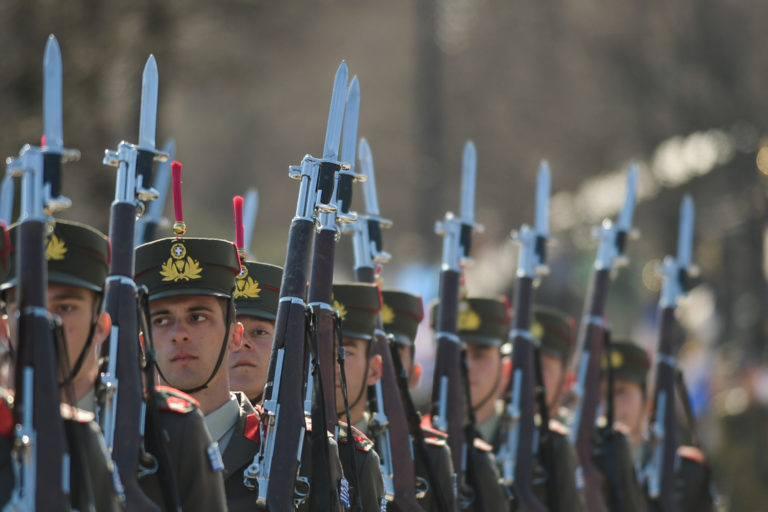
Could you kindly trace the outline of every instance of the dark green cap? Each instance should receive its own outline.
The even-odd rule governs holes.
[[[506,299],[494,297],[468,297],[459,301],[459,307],[457,324],[458,336],[463,342],[500,347],[506,343],[508,338],[510,319],[509,303]],[[431,309],[431,323],[434,328],[437,321],[437,309],[438,303],[436,300]]]
[[[531,336],[541,342],[541,353],[561,359],[565,365],[570,357],[574,342],[574,319],[562,311],[550,307],[534,305],[533,310],[533,321],[531,327]]]
[[[419,324],[424,318],[423,306],[421,297],[405,292],[393,290],[382,290],[382,298],[383,304],[381,312],[382,323],[385,331],[394,336],[396,342],[401,345],[413,346]]]
[[[256,262],[244,262],[241,267],[241,272],[236,276],[233,296],[235,300],[236,314],[248,316],[271,321],[275,320],[278,307],[283,268],[271,264]]]
[[[97,230],[87,225],[70,221],[56,220],[53,231],[47,239],[45,253],[47,264],[48,282],[80,287],[99,292],[103,289],[108,272],[111,255],[111,248],[107,237]],[[8,272],[0,289],[4,290],[16,286],[18,277],[15,243],[11,243]],[[9,239],[15,242],[18,236],[19,224],[15,224],[10,227]]]
[[[368,340],[372,340],[374,331],[377,326],[379,313],[381,309],[381,295],[377,285],[364,283],[342,283],[333,285],[333,294],[332,307],[341,315],[343,336]]]
[[[605,372],[608,362],[610,362],[614,377],[638,383],[644,390],[647,376],[650,369],[650,360],[648,354],[644,348],[637,344],[629,340],[617,340],[611,342],[611,351],[603,355],[602,367],[606,376]]]
[[[201,238],[166,238],[144,244],[136,248],[135,279],[137,285],[148,286],[150,299],[154,300],[173,296],[204,295],[224,297],[231,297],[235,286],[235,277],[241,270],[236,246],[228,240]]]

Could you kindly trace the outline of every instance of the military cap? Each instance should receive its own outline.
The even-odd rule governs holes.
[[[241,270],[235,279],[235,288],[233,295],[237,315],[243,315],[271,321],[275,320],[278,307],[280,290],[283,272],[283,268],[271,264],[255,262],[244,262],[241,266]]]
[[[468,297],[459,301],[459,307],[457,323],[457,333],[462,342],[499,347],[507,343],[510,319],[509,305],[506,299],[498,297]],[[431,325],[435,327],[437,320],[437,311],[438,303],[436,300],[431,309]]]
[[[397,290],[382,290],[382,299],[383,303],[381,313],[382,322],[385,331],[394,336],[396,343],[406,346],[413,346],[419,324],[424,316],[422,300],[419,296]]]
[[[200,295],[231,297],[235,288],[235,277],[240,271],[240,263],[235,245],[231,242],[221,239],[199,238],[165,238],[146,243],[136,248],[135,279],[137,286],[145,285],[149,290],[149,298],[153,300],[175,296]]]
[[[349,337],[367,340],[372,340],[374,331],[377,327],[378,315],[381,309],[381,296],[378,286],[374,284],[358,283],[341,283],[333,285],[333,302],[332,307],[337,311],[341,318],[343,335]]]
[[[561,359],[565,365],[570,357],[574,342],[574,319],[563,312],[556,309],[544,306],[534,305],[533,310],[533,321],[531,327],[531,336],[541,342],[540,352]]]
[[[108,273],[111,256],[111,248],[107,237],[97,230],[87,225],[70,221],[56,220],[52,232],[46,239],[45,254],[47,262],[48,282],[75,286],[97,291],[102,291]],[[4,290],[17,286],[18,274],[15,242],[11,244],[8,256],[9,263],[8,272],[0,288]],[[9,239],[16,242],[20,224],[15,224],[10,227]]]
[[[629,340],[616,340],[611,342],[611,347],[609,352],[604,354],[602,364],[603,370],[606,370],[609,361],[610,363],[614,378],[622,379],[638,383],[645,390],[646,379],[650,368],[650,359],[645,349],[639,345]]]

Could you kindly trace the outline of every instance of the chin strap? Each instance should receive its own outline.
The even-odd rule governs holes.
[[[59,382],[59,387],[63,387],[72,383],[80,371],[93,344],[93,338],[98,321],[101,309],[103,297],[100,294],[99,297],[95,304],[95,308],[92,312],[92,319],[85,345],[78,356],[67,377],[63,381]]]

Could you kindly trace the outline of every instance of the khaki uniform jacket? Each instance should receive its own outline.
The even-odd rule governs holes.
[[[221,469],[214,469],[217,450],[208,454],[213,442],[205,425],[203,415],[192,398],[173,388],[158,386],[159,422],[164,432],[163,436],[177,483],[177,490],[183,512],[198,511],[202,512],[226,510],[226,502]],[[161,481],[156,473],[139,478],[139,483],[145,494],[162,508],[164,504],[161,487]]]
[[[259,431],[260,418],[258,412],[242,392],[235,392],[239,407],[239,415],[231,438],[222,456],[225,469],[223,473],[227,504],[230,512],[266,510],[256,505],[257,491],[249,489],[244,485],[244,471],[251,464],[258,453],[260,444]]]

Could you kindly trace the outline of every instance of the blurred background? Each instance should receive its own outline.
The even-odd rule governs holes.
[[[104,149],[137,140],[141,74],[147,55],[155,54],[161,72],[157,146],[172,137],[184,167],[185,213],[190,235],[233,238],[232,196],[257,186],[261,197],[253,240],[253,256],[281,265],[298,189],[286,171],[306,154],[321,155],[334,72],[343,58],[362,84],[359,134],[367,138],[373,151],[382,214],[395,222],[385,235],[385,248],[394,256],[383,272],[385,284],[421,293],[427,302],[436,295],[441,244],[433,225],[448,210],[458,210],[462,145],[471,138],[479,151],[476,219],[487,228],[474,238],[475,265],[468,271],[467,285],[471,294],[508,294],[512,291],[517,252],[508,231],[532,220],[536,169],[543,158],[551,164],[553,181],[551,269],[536,298],[579,317],[596,247],[589,231],[604,217],[616,215],[624,196],[624,175],[630,161],[641,167],[635,224],[642,236],[628,245],[629,265],[618,273],[610,294],[608,315],[616,335],[631,336],[652,351],[655,345],[659,282],[654,266],[676,248],[678,208],[684,193],[694,197],[697,215],[694,257],[702,272],[679,314],[687,332],[680,355],[720,490],[729,497],[733,510],[745,510],[768,497],[768,463],[755,448],[768,440],[768,376],[764,343],[768,305],[764,244],[768,142],[766,136],[768,68],[761,53],[768,45],[768,3],[762,1],[550,0],[528,2],[492,0],[318,1],[269,2],[264,0],[103,2],[92,0],[6,0],[0,3],[0,148],[5,156],[15,154],[24,143],[38,141],[41,133],[42,57],[47,34],[56,34],[64,57],[64,145],[82,150],[82,161],[65,166],[64,191],[75,203],[62,217],[88,222],[106,231],[116,171],[101,164]],[[352,279],[352,243],[344,237],[337,252],[336,277]],[[425,328],[418,357],[430,364],[430,336]]]

